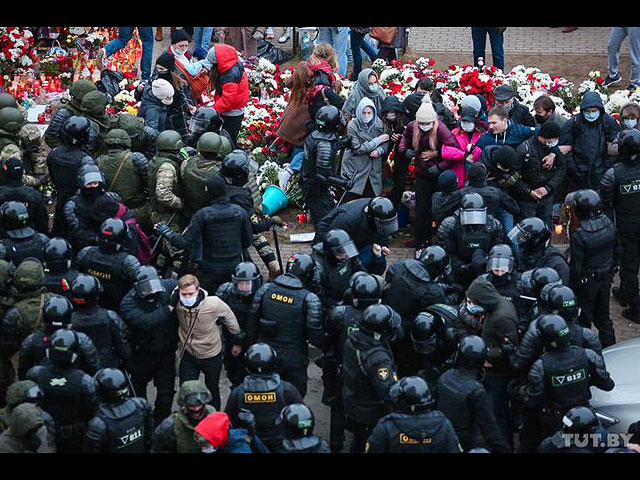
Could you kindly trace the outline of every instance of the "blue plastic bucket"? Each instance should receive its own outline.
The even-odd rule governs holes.
[[[288,202],[288,199],[284,191],[277,186],[273,185],[268,185],[262,197],[262,212],[266,215],[272,215],[281,209],[287,206]]]

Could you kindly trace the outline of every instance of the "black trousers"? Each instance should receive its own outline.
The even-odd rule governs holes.
[[[350,453],[364,453],[366,444],[369,436],[374,428],[373,426],[367,426],[354,421],[350,420],[353,430],[354,437],[350,449]]]
[[[236,116],[221,115],[223,122],[223,128],[228,132],[233,142],[234,149],[237,147],[237,138],[239,134],[244,116],[244,114]]]
[[[627,300],[630,307],[635,310],[640,310],[640,301],[638,275],[640,267],[640,231],[634,231],[630,229],[619,228],[618,233],[622,249],[622,257],[624,261],[620,262],[620,278],[621,288]]]
[[[532,217],[537,217],[544,221],[548,225],[551,230],[553,230],[553,196],[548,194],[545,198],[539,201],[518,201],[520,209],[520,218],[522,219]]]
[[[397,152],[394,158],[393,184],[393,188],[390,199],[397,211],[399,209],[400,203],[407,181],[409,174],[408,168],[409,166],[410,160]]]
[[[153,353],[138,352],[134,351],[132,357],[131,378],[136,395],[142,398],[146,398],[147,384],[152,380],[157,390],[157,394],[154,407],[154,425],[156,425],[170,415],[175,391],[175,352],[172,350],[167,352]]]
[[[305,206],[309,209],[312,223],[316,225],[335,207],[334,203],[330,196],[327,188],[321,189],[316,186],[307,188],[303,185],[302,189]]]
[[[416,223],[414,232],[416,244],[416,248],[420,248],[432,240],[432,228],[431,199],[433,194],[437,190],[436,181],[433,179],[426,179],[416,175],[415,189],[416,203],[416,217],[415,221]]]
[[[180,363],[179,371],[180,375],[180,384],[192,380],[198,380],[201,371],[205,377],[205,384],[211,393],[212,397],[210,404],[215,407],[218,412],[221,407],[221,402],[219,388],[219,383],[223,360],[223,356],[222,352],[213,357],[202,359],[195,358],[186,351]]]
[[[308,361],[307,357],[296,352],[286,351],[276,349],[278,355],[277,362],[277,371],[282,379],[291,383],[297,388],[303,400],[307,391],[308,374],[307,369]]]
[[[609,314],[609,308],[611,281],[608,275],[605,279],[591,280],[575,289],[578,302],[582,310],[579,319],[579,323],[582,327],[591,328],[591,324],[594,324],[598,330],[599,338],[603,348],[615,344],[616,340],[613,323]]]

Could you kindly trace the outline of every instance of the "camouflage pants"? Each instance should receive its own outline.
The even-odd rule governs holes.
[[[271,262],[276,260],[276,256],[274,250],[266,238],[262,233],[252,235],[252,244],[253,246],[264,263],[266,265]]]
[[[172,263],[172,259],[177,257],[184,251],[175,247],[165,238],[162,238],[160,246],[160,252],[157,258],[156,263],[160,271],[165,270],[171,265],[168,264]],[[172,214],[169,213],[163,214],[151,211],[150,219],[151,218],[152,225],[154,225],[161,222],[169,225],[170,229],[175,233],[182,234],[187,224],[186,220],[179,212],[175,217],[173,221],[169,224]],[[174,264],[174,269],[177,267]]]

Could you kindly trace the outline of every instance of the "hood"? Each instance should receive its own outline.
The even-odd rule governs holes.
[[[479,277],[471,283],[467,292],[467,297],[473,301],[481,305],[486,309],[491,311],[500,303],[501,296],[490,281],[485,278]]]
[[[611,222],[607,216],[603,213],[595,217],[581,222],[580,226],[587,232],[594,232],[600,230],[607,229],[611,228]]]
[[[371,74],[374,74],[378,78],[378,74],[373,70],[368,68],[362,70],[358,76],[357,83],[360,88],[365,92],[370,92],[369,87],[368,79]]]
[[[625,110],[632,110],[636,115],[636,116],[640,118],[640,105],[634,102],[629,102],[625,104],[621,107],[620,114],[620,118],[622,118],[625,112]]]
[[[237,49],[229,45],[219,43],[215,43],[210,49],[207,55],[207,60],[213,64],[217,64],[218,72],[223,73],[233,67],[239,61]]]
[[[182,383],[178,392],[178,396],[177,401],[180,406],[184,406],[185,399],[189,394],[196,393],[204,393],[211,400],[211,394],[208,389],[203,383],[198,380],[193,380]]]
[[[600,109],[601,117],[604,113],[604,106],[601,99],[600,95],[596,92],[586,92],[582,98],[580,104],[580,110],[587,108],[596,107]]]
[[[356,117],[360,124],[368,128],[374,125],[376,121],[377,115],[377,110],[372,100],[364,96],[360,101],[356,109]],[[367,107],[372,107],[374,114],[372,122],[368,124],[364,122],[363,115],[364,109]]]
[[[404,111],[402,104],[398,98],[394,95],[388,95],[383,101],[381,108],[381,112],[382,114],[393,111],[403,113]]]
[[[24,402],[26,398],[28,390],[36,386],[36,383],[30,380],[24,380],[13,383],[9,386],[7,390],[6,397],[7,409],[12,408]]]
[[[42,412],[35,404],[25,403],[16,407],[12,412],[8,420],[11,433],[17,437],[22,438],[29,432],[44,425],[44,422]]]
[[[274,282],[279,285],[290,288],[299,289],[305,288],[303,282],[297,277],[290,273],[286,273],[277,277]]]

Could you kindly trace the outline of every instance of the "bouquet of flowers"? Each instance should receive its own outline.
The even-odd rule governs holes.
[[[11,78],[14,74],[31,69],[37,59],[32,32],[28,28],[20,27],[0,27],[0,72],[4,76]]]

